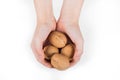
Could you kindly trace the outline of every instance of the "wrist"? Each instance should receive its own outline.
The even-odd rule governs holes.
[[[64,19],[66,18],[60,18],[57,23],[59,24],[66,25],[78,25],[79,24],[79,20],[72,19],[68,18]]]
[[[56,21],[54,16],[40,16],[42,17],[37,17],[37,23],[48,23],[55,22]]]
[[[37,17],[37,21],[40,22],[44,23],[54,19],[53,9],[52,8],[52,0],[34,0],[34,3],[37,16],[35,17]]]
[[[43,19],[37,20],[37,27],[38,27],[42,25],[46,25],[50,27],[55,27],[56,25],[56,21],[54,17],[50,17],[52,18]]]
[[[67,23],[78,24],[79,23],[79,19],[81,8],[82,8],[83,0],[74,0],[68,1],[70,0],[64,0],[63,5],[62,7],[60,16],[59,21],[63,23],[63,22]]]
[[[69,26],[75,27],[79,26],[79,22],[68,21],[60,20],[57,22],[57,27],[71,27]]]

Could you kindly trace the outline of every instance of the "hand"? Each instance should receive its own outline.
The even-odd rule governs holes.
[[[55,21],[51,23],[49,23],[41,24],[37,25],[33,38],[32,43],[31,47],[32,45],[32,49],[34,53],[37,60],[41,63],[47,67],[52,67],[50,63],[47,62],[44,58],[44,54],[43,47],[44,43],[48,36],[51,31],[55,30],[56,25]]]
[[[65,24],[58,22],[57,26],[57,30],[63,32],[67,34],[75,45],[75,54],[74,52],[73,60],[70,65],[72,66],[78,62],[83,52],[83,38],[81,32],[79,28],[79,25],[73,24]]]

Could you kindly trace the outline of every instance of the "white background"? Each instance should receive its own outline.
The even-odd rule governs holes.
[[[77,64],[73,67],[65,71],[58,71],[53,69],[49,69],[38,63],[35,58],[31,50],[30,44],[35,29],[36,23],[36,17],[33,2],[33,0],[0,0],[0,80],[120,80],[120,0],[85,0],[82,10],[80,20],[80,26],[84,37],[85,43],[84,53],[79,63]],[[57,19],[59,17],[60,9],[62,2],[61,0],[53,0],[54,13]]]

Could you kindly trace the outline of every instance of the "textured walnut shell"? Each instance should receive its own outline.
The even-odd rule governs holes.
[[[48,46],[44,47],[43,51],[44,49],[44,52],[45,56],[44,54],[45,59],[50,60],[50,59],[45,53]]]
[[[51,63],[53,67],[59,70],[64,70],[68,68],[69,68],[70,65],[68,57],[64,56],[64,55],[57,53],[58,54],[54,54],[51,58]]]
[[[58,48],[61,48],[65,46],[67,42],[67,37],[65,36],[66,35],[61,32],[57,31],[53,31],[49,36],[49,40],[51,44]]]
[[[70,44],[66,45],[63,49],[62,47],[61,54],[62,54],[66,56],[71,60],[72,56],[73,58],[74,52],[74,45],[73,44]]]
[[[54,53],[58,53],[59,52],[58,48],[55,47],[51,45],[49,45],[44,48],[45,58],[49,60]]]

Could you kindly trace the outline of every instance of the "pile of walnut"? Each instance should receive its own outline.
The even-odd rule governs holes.
[[[70,62],[71,62],[74,55],[74,45],[68,41],[68,37],[63,33],[58,31],[55,31],[51,32],[48,38],[48,40],[50,43],[50,44],[45,46],[44,49],[45,59],[49,61],[50,61],[51,65],[55,68],[59,70],[64,70],[68,68],[69,68],[70,64]]]

